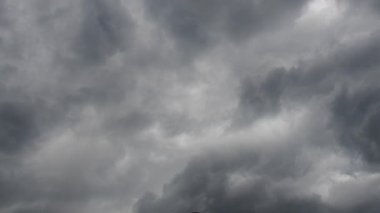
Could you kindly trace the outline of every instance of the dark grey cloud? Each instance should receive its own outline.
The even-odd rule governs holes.
[[[30,111],[26,106],[22,104],[8,103],[2,103],[0,107],[0,125],[1,129],[0,138],[1,143],[0,146],[0,150],[3,152],[13,152],[17,151],[21,148],[36,136],[38,130],[36,128],[36,120],[34,112]]]
[[[358,154],[371,163],[374,163],[378,164],[380,159],[380,139],[377,131],[380,125],[379,116],[380,103],[379,88],[364,88],[357,91],[350,92],[346,89],[341,92],[335,99],[332,106],[333,118],[338,126],[339,136],[341,139],[342,145],[346,147],[355,154]]]
[[[179,1],[165,0],[158,1],[144,0],[149,15],[171,33],[178,46],[185,51],[191,52],[202,49],[214,44],[221,38],[228,38],[235,41],[244,40],[255,34],[281,23],[288,26],[292,26],[292,20],[298,16],[301,10],[307,1],[303,0],[294,0],[286,2],[274,0],[266,1],[239,0],[234,2],[222,0],[209,0],[205,1],[193,0],[183,0]]]
[[[238,122],[249,123],[256,119],[266,115],[272,115],[276,113],[285,106],[289,105],[293,106],[299,102],[311,100],[316,97],[327,96],[343,85],[356,85],[354,80],[363,81],[368,85],[366,89],[373,90],[377,90],[376,83],[372,81],[378,77],[378,72],[380,48],[379,47],[379,33],[373,33],[368,39],[362,40],[354,44],[341,45],[335,50],[329,53],[311,61],[303,61],[291,68],[286,68],[280,67],[266,72],[262,75],[249,76],[241,80],[240,94],[239,101],[240,108],[238,112],[243,114],[237,115]],[[340,104],[335,111],[339,113],[341,106]]]
[[[135,207],[137,213],[156,212],[191,212],[195,211],[202,212],[277,212],[281,211],[292,212],[328,212],[345,213],[361,211],[368,213],[375,212],[380,205],[375,201],[378,197],[378,191],[371,194],[370,190],[366,190],[372,195],[348,204],[343,205],[332,202],[327,202],[318,195],[310,191],[310,186],[301,184],[308,178],[318,178],[318,174],[313,174],[315,164],[314,160],[307,159],[299,145],[293,144],[284,149],[280,147],[277,151],[271,150],[270,154],[260,148],[231,150],[227,152],[209,152],[205,155],[196,157],[187,165],[185,169],[173,178],[168,184],[164,185],[162,193],[158,195],[151,193],[146,193],[137,203]],[[348,189],[344,189],[344,185],[340,188],[331,188],[331,193],[341,194],[349,200],[353,192]]]
[[[121,2],[117,0],[113,1],[85,0],[82,6],[83,14],[82,21],[77,40],[74,41],[73,46],[79,57],[81,57],[81,62],[89,61],[86,63],[93,64],[103,61],[117,52],[122,51],[132,42],[131,39],[133,29],[132,24]]]
[[[12,155],[32,149],[37,144],[39,137],[43,136],[44,134],[61,123],[61,120],[65,120],[65,115],[69,108],[66,109],[59,104],[48,104],[43,97],[36,96],[32,96],[21,88],[9,85],[7,81],[13,81],[15,73],[19,71],[7,67],[3,76],[5,81],[0,83],[2,90],[0,93],[0,130],[0,155]]]
[[[0,0],[0,212],[73,212],[81,213],[124,212],[128,213],[169,212],[342,212],[376,212],[380,193],[378,169],[380,145],[377,130],[380,124],[379,101],[379,41],[378,8],[375,1],[273,0],[266,1],[256,0],[178,0],[79,0],[40,0],[20,1]]]
[[[157,196],[149,193],[142,197],[138,203],[136,212],[143,213],[155,211],[158,212],[190,212],[195,211],[208,213],[209,212],[275,212],[283,211],[290,212],[340,212],[322,202],[318,195],[300,193],[295,185],[289,183],[307,174],[308,170],[308,165],[299,158],[301,156],[292,155],[286,151],[292,151],[296,147],[292,147],[292,150],[271,153],[272,159],[262,150],[258,151],[242,151],[234,150],[235,154],[222,154],[208,153],[209,155],[200,157],[189,163],[185,170],[176,176],[169,184],[165,185],[161,196]]]

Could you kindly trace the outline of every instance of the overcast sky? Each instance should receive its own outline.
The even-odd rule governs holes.
[[[195,211],[203,213],[374,213],[380,210],[380,2],[375,0],[10,0],[0,0],[0,213],[189,213]]]

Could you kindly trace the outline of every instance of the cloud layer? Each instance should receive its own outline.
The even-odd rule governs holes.
[[[326,213],[377,212],[380,198],[380,86],[380,44],[379,5],[376,1],[330,0],[293,0],[285,2],[278,0],[142,0],[38,0],[22,1],[0,0],[0,212],[11,213],[34,212],[74,213],[120,212],[131,213],[170,212],[235,213],[310,212]]]

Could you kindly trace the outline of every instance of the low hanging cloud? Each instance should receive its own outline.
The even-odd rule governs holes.
[[[79,0],[40,0],[20,1],[0,0],[0,212],[11,213],[33,212],[76,213],[118,212],[133,213],[168,212],[237,213],[250,212],[267,213],[283,211],[287,212],[350,213],[356,212],[373,213],[379,209],[380,118],[379,71],[380,44],[379,5],[377,1],[327,0],[294,0],[285,2],[278,0],[203,0]]]

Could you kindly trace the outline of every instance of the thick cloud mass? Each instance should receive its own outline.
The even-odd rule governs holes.
[[[341,92],[335,100],[333,106],[334,117],[339,125],[339,129],[342,139],[342,143],[354,152],[357,152],[370,162],[379,163],[380,159],[380,139],[378,131],[380,127],[379,112],[379,102],[380,98],[379,93],[379,89],[375,88],[366,88],[359,91],[351,92],[351,94],[345,90],[346,91]]]
[[[153,19],[157,19],[162,26],[167,28],[180,48],[184,48],[186,51],[193,49],[195,50],[202,49],[225,37],[234,40],[243,40],[255,34],[279,24],[291,24],[293,19],[298,15],[302,7],[307,1],[303,0],[292,0],[287,2],[276,0],[263,1],[247,0],[227,1],[229,0],[182,0],[178,1],[174,0],[144,0],[146,6]]]
[[[379,2],[374,0],[235,0],[34,0],[24,1],[0,0],[0,213],[36,212],[57,213],[149,213],[153,212],[186,213],[190,212],[213,213],[260,213],[293,212],[332,213],[378,213],[380,196],[380,47]]]
[[[326,212],[327,207],[323,206],[318,196],[310,195],[297,195],[297,183],[293,183],[292,178],[301,178],[307,170],[307,166],[297,160],[296,155],[292,155],[286,149],[284,153],[275,152],[271,154],[277,155],[272,159],[266,158],[266,153],[262,150],[255,152],[249,152],[234,150],[233,155],[208,156],[192,161],[182,173],[175,177],[173,181],[168,185],[164,186],[163,197],[157,199],[151,194],[147,194],[140,200],[138,213],[153,212],[190,212],[194,210],[202,212],[278,212],[279,210],[289,212]]]

